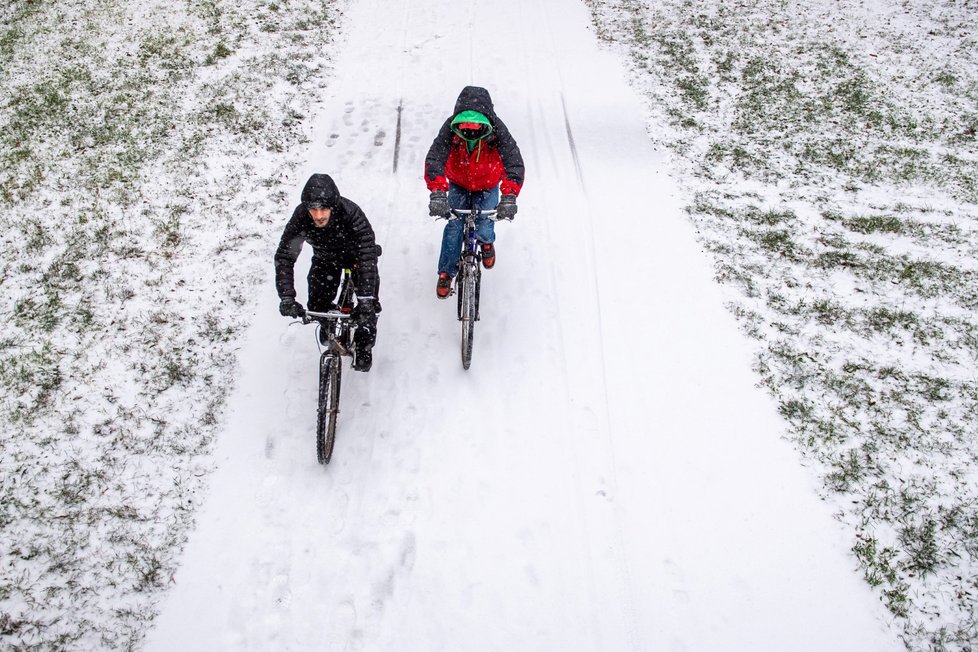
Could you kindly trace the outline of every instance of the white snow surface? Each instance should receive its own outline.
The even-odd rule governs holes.
[[[308,153],[308,165],[295,176],[293,200],[310,172],[327,172],[367,213],[383,246],[380,333],[370,374],[345,371],[339,430],[332,464],[317,465],[314,448],[318,352],[313,330],[278,317],[271,272],[239,359],[241,373],[216,450],[217,469],[147,650],[895,650],[903,647],[886,625],[886,611],[859,576],[843,530],[816,495],[815,481],[782,435],[784,425],[751,371],[751,350],[726,310],[705,254],[696,244],[664,157],[647,139],[643,104],[626,83],[620,61],[599,49],[583,5],[556,0],[399,3],[359,0],[351,6],[336,68]],[[427,147],[465,84],[486,86],[522,149],[528,174],[515,223],[497,225],[498,265],[483,276],[482,312],[471,370],[462,371],[454,303],[434,297],[435,267],[442,226],[428,219],[422,168]],[[402,116],[397,171],[393,170],[398,106]],[[308,250],[296,272],[301,295]],[[291,204],[281,206],[282,226],[291,212]]]

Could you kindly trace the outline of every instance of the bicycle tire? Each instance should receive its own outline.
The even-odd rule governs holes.
[[[340,358],[327,352],[322,355],[320,363],[319,396],[317,418],[317,459],[320,464],[329,464],[334,446],[339,403],[342,364]]]
[[[460,308],[462,329],[461,350],[462,363],[463,369],[468,370],[471,364],[474,339],[475,322],[477,318],[478,294],[478,285],[477,270],[466,264],[461,281],[461,303]]]

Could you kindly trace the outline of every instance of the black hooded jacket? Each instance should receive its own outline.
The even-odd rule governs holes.
[[[466,86],[460,93],[456,102],[454,112],[442,125],[427,154],[425,161],[425,180],[430,190],[440,189],[443,184],[447,187],[445,172],[446,165],[452,146],[454,135],[451,129],[451,123],[455,116],[464,111],[476,111],[486,116],[493,128],[493,132],[483,141],[490,147],[497,149],[503,164],[504,172],[501,187],[503,193],[518,194],[524,182],[525,171],[522,156],[517,143],[504,123],[495,113],[490,94],[485,88],[474,86]]]
[[[276,278],[276,288],[280,298],[295,298],[294,275],[294,265],[304,243],[309,243],[313,249],[312,269],[322,265],[345,267],[357,266],[357,296],[362,297],[376,297],[379,277],[377,265],[380,248],[376,243],[373,229],[361,209],[353,202],[341,196],[333,180],[326,174],[313,174],[306,183],[301,195],[302,202],[295,209],[285,228],[274,258]],[[308,202],[319,202],[332,209],[331,217],[326,227],[316,228],[308,210]]]

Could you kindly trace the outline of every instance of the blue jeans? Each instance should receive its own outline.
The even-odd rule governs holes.
[[[461,252],[465,220],[461,219],[447,220],[444,230],[438,265],[438,272],[454,277],[458,270],[458,259]],[[499,188],[495,187],[485,191],[470,191],[451,183],[448,192],[448,202],[450,207],[456,209],[465,209],[490,210],[495,209],[499,201]],[[476,218],[476,236],[480,243],[494,243],[494,222],[487,218]]]

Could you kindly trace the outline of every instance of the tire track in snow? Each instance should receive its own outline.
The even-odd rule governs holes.
[[[561,92],[560,97],[568,143],[578,180],[585,196],[587,196],[587,191],[582,169],[567,110],[566,100],[563,92]]]
[[[344,585],[341,578],[360,577],[362,584],[334,592],[330,604],[348,606],[355,618],[347,635],[353,649],[368,648],[383,632],[387,609],[398,587],[412,572],[416,546],[413,528],[405,516],[405,505],[418,498],[412,487],[419,471],[419,452],[410,438],[399,437],[397,429],[386,426],[374,431],[373,424],[395,423],[396,419],[383,419],[377,412],[393,415],[392,408],[400,404],[404,386],[410,386],[410,379],[404,378],[397,382],[379,372],[389,365],[389,359],[375,355],[376,371],[364,376],[351,371],[346,375],[343,402],[360,399],[364,404],[363,421],[346,416],[338,437],[334,462],[356,474],[354,498],[348,510],[345,534],[331,544],[343,554],[337,556],[338,567],[330,575],[330,585]],[[364,176],[354,156],[350,161],[337,161],[340,173],[349,173],[356,190],[350,192],[350,197],[367,207],[371,201],[371,188],[385,188],[387,216],[375,210],[367,210],[385,252],[381,259],[383,273],[400,254],[392,243],[399,241],[397,223],[389,217],[395,214],[402,180],[388,168],[383,183],[379,166],[374,166],[373,175]],[[383,339],[393,337],[389,314],[398,312],[396,302],[390,295],[391,282],[384,282],[380,291],[384,308],[379,321],[378,350],[386,348]],[[363,103],[369,120],[383,120],[385,115],[395,115],[390,100]],[[399,98],[396,112],[398,125],[395,142],[404,143],[404,100]],[[366,399],[351,394],[347,387],[353,378],[370,391]],[[403,30],[408,18],[405,14],[400,39],[404,41]],[[398,151],[396,161],[400,162],[400,144],[396,144]],[[384,397],[378,401],[371,400],[374,395]],[[375,527],[379,519],[385,527]]]
[[[525,71],[533,74],[528,95],[536,98],[530,110],[532,139],[535,149],[542,140],[556,179],[575,177],[578,185],[565,184],[565,192],[572,200],[563,202],[557,210],[538,216],[545,226],[551,251],[565,251],[569,234],[581,233],[576,245],[584,247],[584,256],[574,274],[582,274],[582,284],[587,290],[572,298],[572,314],[578,314],[583,305],[589,306],[583,312],[594,320],[579,325],[565,318],[561,309],[561,286],[566,287],[567,277],[558,282],[552,265],[548,268],[551,293],[557,306],[556,321],[561,343],[560,356],[568,405],[578,405],[579,415],[566,432],[596,433],[597,437],[571,438],[574,468],[582,478],[592,474],[598,483],[592,492],[580,485],[576,488],[581,514],[591,516],[582,521],[588,539],[606,539],[606,531],[614,532],[614,592],[623,616],[621,623],[626,634],[623,649],[638,649],[638,638],[633,625],[637,617],[622,526],[618,512],[617,464],[614,448],[614,433],[610,417],[598,264],[594,243],[595,212],[587,209],[590,205],[583,168],[575,139],[565,95],[564,74],[551,25],[546,17],[561,8],[539,3],[529,8],[521,4],[521,14],[531,10],[537,14],[523,18],[521,24],[547,26],[523,37],[526,58],[539,62]],[[597,382],[597,392],[579,404],[573,397],[582,391],[592,392],[592,378]],[[582,380],[580,367],[585,360],[592,362],[596,374],[586,373]],[[555,235],[551,227],[571,220],[574,224]],[[568,338],[565,324],[573,324],[573,334]],[[556,84],[542,82],[541,76],[556,79]],[[580,337],[580,326],[592,336]],[[568,383],[575,377],[577,390],[573,390]],[[595,549],[587,553],[594,560]],[[539,113],[540,120],[532,119]]]
[[[545,0],[536,4],[535,8],[544,12],[544,18],[538,22],[546,26],[546,36],[548,56],[544,59],[551,62],[558,84],[560,107],[566,135],[567,144],[580,190],[580,206],[589,208],[584,218],[590,257],[592,303],[597,333],[598,366],[602,391],[601,419],[603,423],[602,431],[607,448],[607,464],[611,495],[610,516],[617,546],[616,560],[621,603],[625,615],[624,622],[629,650],[640,649],[639,639],[635,625],[639,620],[625,538],[618,505],[614,503],[620,498],[617,475],[618,463],[615,447],[615,430],[611,416],[611,405],[605,344],[605,326],[602,313],[601,286],[601,270],[595,244],[595,217],[598,213],[592,209],[583,166],[581,161],[567,104],[565,76],[561,64],[562,58],[556,46],[557,40],[554,35],[553,26],[545,17],[562,9],[552,0]]]
[[[566,491],[574,500],[578,508],[575,512],[576,527],[580,534],[579,539],[585,550],[584,556],[588,560],[587,575],[589,594],[596,600],[601,593],[598,589],[593,561],[595,554],[592,544],[593,533],[585,516],[589,498],[580,479],[588,476],[580,462],[582,458],[580,447],[577,443],[576,430],[571,410],[559,411],[560,421],[557,431],[562,433],[570,445],[558,448],[568,468],[573,470]],[[564,406],[574,406],[576,402],[570,384],[572,375],[567,352],[573,350],[563,326],[565,320],[561,305],[560,286],[553,265],[547,268],[547,286],[554,305],[554,318],[550,320],[557,345],[551,345],[550,350],[560,366],[561,388],[560,395]],[[537,160],[542,161],[538,139],[543,139],[550,163],[556,173],[558,169],[558,158],[543,122],[536,119],[535,114],[543,111],[538,103],[527,103],[526,110],[530,127],[526,140]],[[554,232],[554,222],[549,212],[535,215],[540,221],[547,241],[552,247],[561,241]],[[599,646],[601,639],[601,624],[591,611],[589,621],[590,640],[594,646]]]
[[[392,174],[396,175],[398,168],[398,164],[400,152],[400,148],[402,127],[403,97],[398,101],[397,112],[396,130],[393,157]]]

